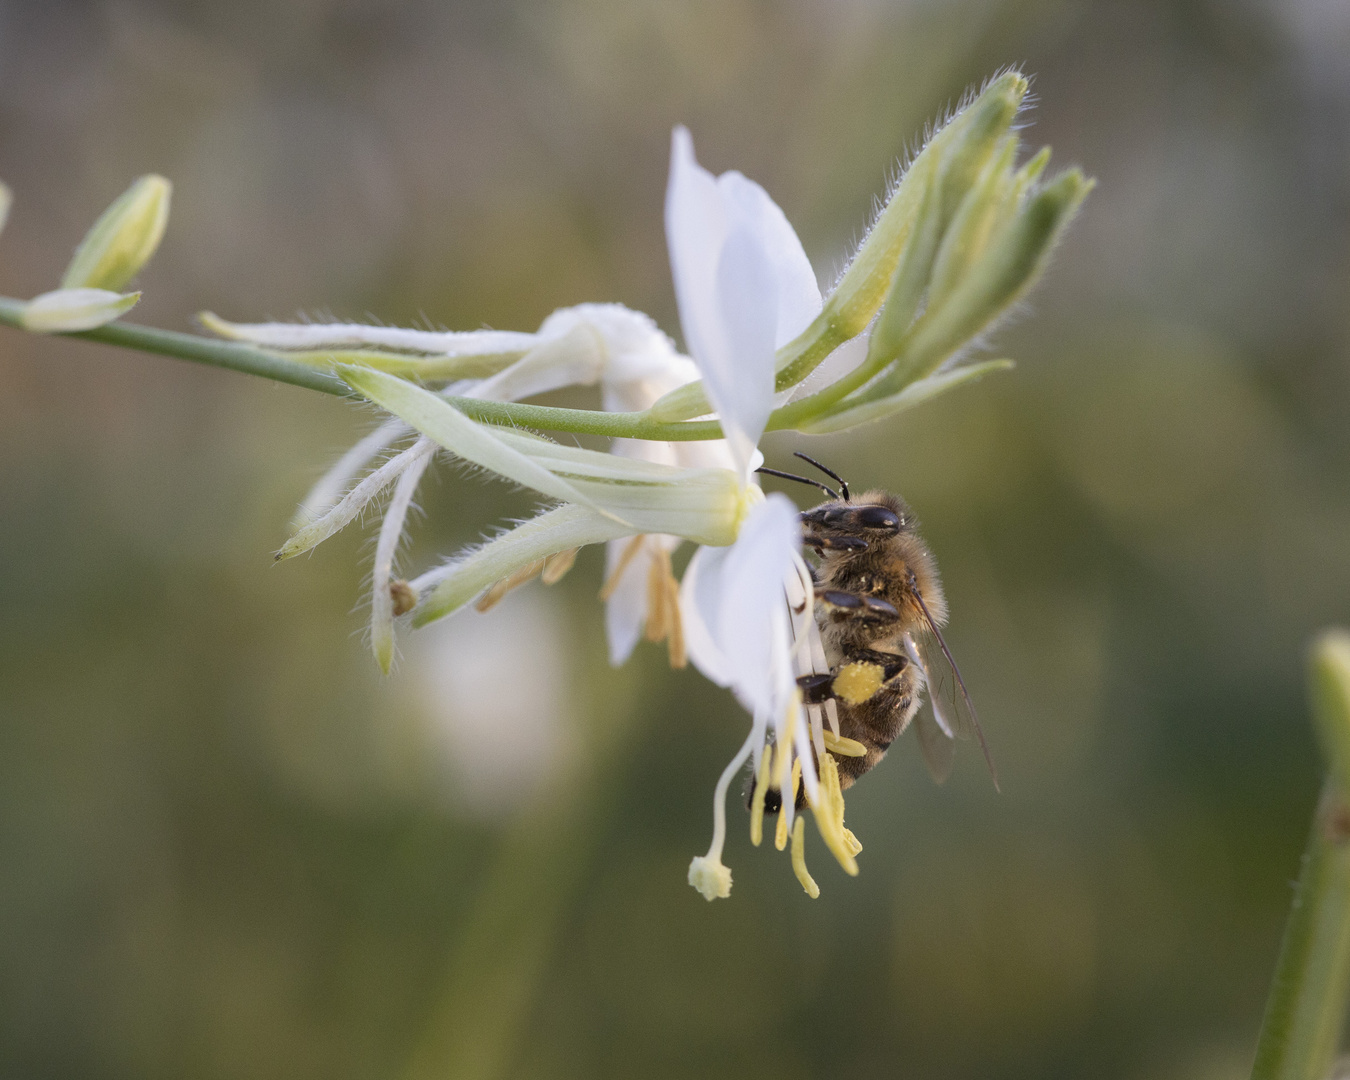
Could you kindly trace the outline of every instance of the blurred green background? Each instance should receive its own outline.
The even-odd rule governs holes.
[[[360,637],[370,530],[351,529],[303,562],[270,565],[296,500],[371,415],[299,390],[76,342],[0,334],[0,1071],[7,1076],[271,1078],[624,1077],[1240,1078],[1246,1073],[1318,779],[1300,670],[1309,633],[1350,616],[1350,14],[1340,0],[751,0],[444,3],[427,0],[0,0],[0,172],[17,197],[0,249],[0,293],[28,296],[52,287],[88,223],[137,174],[158,170],[177,183],[169,235],[147,274],[138,320],[185,330],[199,308],[241,320],[312,314],[532,330],[554,307],[593,299],[627,302],[677,330],[660,219],[671,124],[688,122],[709,168],[742,168],[780,201],[825,280],[832,280],[904,147],[968,85],[1013,62],[1035,74],[1031,140],[1101,180],[1024,318],[996,336],[1020,367],[890,424],[828,439],[773,438],[771,464],[804,447],[863,485],[899,489],[921,516],[947,581],[954,646],[1001,767],[1001,796],[968,746],[947,786],[932,786],[907,739],[849,798],[849,823],[865,844],[860,878],[846,879],[811,835],[807,857],[824,895],[808,901],[779,853],[752,849],[732,805],[733,898],[707,905],[683,880],[709,839],[711,787],[747,726],[732,700],[646,645],[623,672],[606,666],[595,550],[556,588],[525,588],[486,617],[470,613],[410,641],[396,678],[381,683]],[[441,467],[405,565],[416,571],[531,502]]]

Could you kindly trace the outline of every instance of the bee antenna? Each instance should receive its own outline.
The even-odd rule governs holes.
[[[781,478],[795,481],[820,488],[834,499],[839,499],[839,493],[833,489],[821,482],[810,478],[765,467],[759,467],[756,472],[775,476]]]
[[[843,501],[848,502],[850,498],[848,483],[836,472],[804,453],[797,451],[793,455],[812,465],[838,482],[843,494]]]

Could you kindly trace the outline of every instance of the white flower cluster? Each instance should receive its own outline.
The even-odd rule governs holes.
[[[1043,153],[1017,170],[1012,123],[1027,87],[1020,74],[995,79],[941,130],[915,159],[850,267],[826,300],[792,226],[764,189],[735,171],[715,176],[697,164],[689,131],[675,129],[665,212],[667,241],[687,356],[646,316],[617,305],[583,305],[554,312],[535,333],[443,333],[352,324],[233,324],[207,314],[202,321],[220,335],[334,371],[392,417],[345,454],[304,500],[296,531],[277,557],[306,552],[347,524],[390,488],[375,554],[370,638],[381,669],[391,668],[398,618],[423,626],[476,600],[480,610],[536,575],[551,583],[567,572],[581,545],[607,542],[606,621],[613,663],[626,661],[640,636],[666,642],[672,664],[691,662],[709,679],[730,689],[754,719],[749,736],[716,785],[713,845],[690,865],[689,880],[707,899],[729,895],[730,872],[722,863],[726,789],[747,760],[759,779],[750,829],[758,844],[769,783],[785,792],[775,842],[783,849],[791,834],[794,866],[807,892],[817,892],[804,865],[802,824],[790,795],[800,783],[824,840],[846,870],[856,874],[857,842],[843,825],[843,803],[832,752],[848,753],[832,715],[802,705],[795,678],[824,668],[796,507],[783,495],[765,495],[755,481],[759,441],[773,418],[801,430],[832,430],[897,411],[1002,363],[955,366],[962,348],[1026,289],[1088,186],[1076,172],[1038,188]],[[553,503],[539,515],[407,583],[393,574],[397,549],[421,476],[441,451],[538,492]],[[514,402],[576,384],[599,387],[604,410],[662,424],[672,439],[616,438],[609,453],[565,446],[518,428],[471,419],[473,402]],[[687,438],[679,424],[714,413],[722,439]],[[686,539],[700,545],[677,584],[670,555]]]

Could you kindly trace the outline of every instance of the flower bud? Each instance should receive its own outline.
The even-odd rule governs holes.
[[[167,224],[172,186],[165,178],[149,174],[138,179],[105,211],[83,239],[62,279],[62,289],[88,288],[119,291],[132,280],[153,255],[159,244]]]
[[[976,262],[941,304],[931,304],[914,327],[899,360],[883,381],[885,391],[894,391],[933,372],[957,349],[984,330],[1034,283],[1045,263],[1047,255],[1093,185],[1078,169],[1067,171],[1030,196],[991,238]]]
[[[27,303],[21,318],[23,329],[38,333],[68,333],[95,329],[119,318],[138,303],[141,292],[123,294],[96,288],[64,288],[40,295]]]

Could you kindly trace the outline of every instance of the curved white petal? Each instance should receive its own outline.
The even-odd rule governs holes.
[[[799,335],[822,310],[823,301],[815,273],[794,230],[781,209],[762,186],[733,170],[718,177],[718,186],[727,202],[735,207],[735,217],[746,227],[751,229],[768,257],[773,273],[777,312],[774,346],[780,347]]]
[[[723,384],[715,398],[731,453],[747,479],[751,468],[750,458],[764,430],[773,405],[775,363],[774,339],[777,311],[772,266],[766,251],[752,231],[739,225],[730,230],[717,265],[717,306],[721,319],[721,356],[711,357],[702,365],[706,381],[710,371],[717,372],[715,379]]]
[[[617,667],[625,663],[639,640],[647,613],[647,578],[651,556],[644,543],[636,555],[632,556],[620,577],[613,585],[606,601],[606,631],[611,665]],[[606,581],[610,579],[633,539],[629,537],[609,542],[607,546]]]
[[[795,684],[789,623],[784,587],[792,572],[800,543],[800,527],[797,509],[785,495],[773,494],[749,511],[735,544],[725,548],[700,547],[687,569],[681,592],[681,611],[689,657],[704,675],[719,685],[732,687],[741,703],[755,715],[775,716],[782,712]]]
[[[750,457],[772,409],[776,346],[796,336],[820,310],[821,300],[813,272],[788,221],[762,188],[735,172],[716,178],[697,163],[688,130],[678,126],[673,133],[671,170],[666,203],[666,229],[673,278],[687,347],[702,374],[709,400],[720,416],[734,462],[747,477]]]

